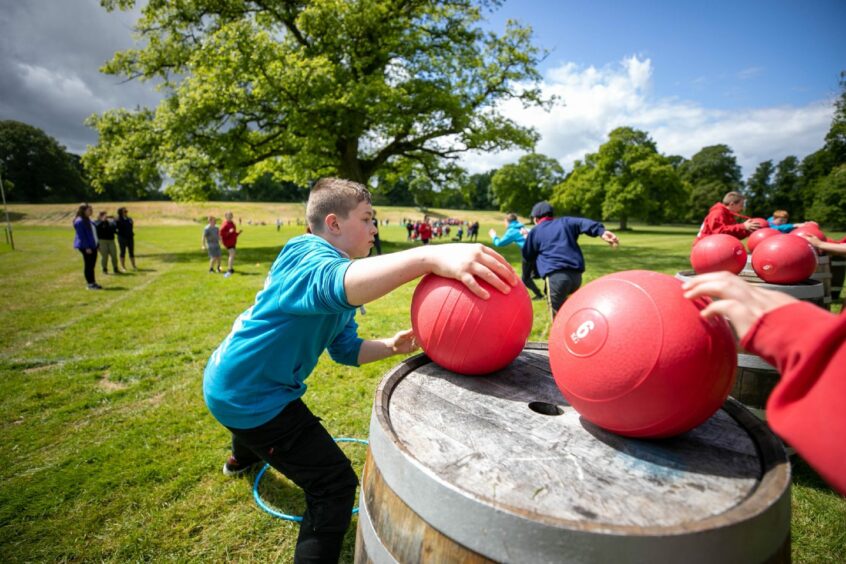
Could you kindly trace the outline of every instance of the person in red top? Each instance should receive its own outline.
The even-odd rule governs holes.
[[[234,272],[234,262],[236,251],[237,238],[242,232],[238,231],[233,220],[233,216],[232,212],[227,212],[223,215],[225,219],[220,228],[220,237],[224,246],[228,251],[228,269],[224,276],[229,278]]]
[[[428,245],[430,240],[432,236],[432,229],[429,223],[428,217],[426,217],[419,227],[419,236],[421,240],[423,245]]]
[[[685,297],[692,299],[708,296],[718,299],[701,311],[704,318],[723,314],[734,327],[743,348],[759,356],[776,367],[782,378],[769,396],[766,407],[767,421],[772,430],[788,443],[841,495],[846,495],[846,412],[843,403],[846,393],[846,315],[835,315],[809,303],[799,301],[785,293],[762,289],[726,272],[717,272],[698,276],[684,283]]]
[[[724,195],[722,203],[718,202],[712,206],[702,224],[695,241],[697,241],[708,235],[723,233],[731,235],[741,240],[760,227],[757,223],[741,214],[745,206],[745,199],[740,193],[732,191]],[[736,218],[745,218],[744,223],[738,223]]]

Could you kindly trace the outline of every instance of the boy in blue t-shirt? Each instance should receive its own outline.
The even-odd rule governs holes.
[[[363,185],[345,180],[324,177],[311,189],[306,212],[310,233],[290,239],[280,253],[253,305],[237,318],[230,333],[210,357],[204,373],[204,397],[210,411],[232,434],[232,454],[223,466],[224,475],[240,475],[262,459],[304,489],[307,504],[296,545],[295,562],[333,562],[338,560],[344,535],[350,521],[357,481],[352,465],[317,418],[300,399],[306,391],[305,381],[325,349],[336,362],[355,366],[417,349],[412,330],[401,331],[389,338],[366,341],[358,338],[355,309],[429,272],[461,281],[483,299],[489,296],[474,277],[480,277],[500,291],[507,292],[519,282],[515,272],[502,256],[482,245],[453,244],[425,247],[355,261],[368,255],[376,235],[370,193]]]

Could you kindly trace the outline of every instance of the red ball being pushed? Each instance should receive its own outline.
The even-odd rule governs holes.
[[[775,229],[767,227],[768,228],[759,229],[753,232],[747,239],[747,246],[750,252],[754,251],[755,247],[762,241],[767,238],[776,235],[781,235],[781,232]]]
[[[817,269],[817,256],[813,247],[802,237],[785,237],[770,237],[761,242],[752,253],[752,266],[757,276],[766,282],[777,284],[792,284],[807,280]]]
[[[812,235],[816,237],[822,241],[826,241],[827,239],[825,235],[822,231],[817,224],[810,222],[805,224],[801,227],[797,228],[790,232],[791,235],[796,235],[807,234]]]
[[[737,355],[733,335],[726,321],[721,317],[704,320],[699,311],[710,302],[706,299],[692,301],[684,298],[680,280],[664,274],[634,270],[604,276],[584,286],[566,301],[554,320],[549,339],[550,363],[555,380],[565,398],[587,420],[614,433],[636,437],[667,437],[685,432],[704,422],[721,407],[734,384]]]
[[[432,360],[441,366],[456,373],[470,375],[486,374],[503,368],[512,362],[523,350],[532,327],[533,313],[531,301],[524,285],[518,284],[507,294],[502,293],[483,281],[476,279],[491,294],[487,301],[478,297],[459,281],[430,274],[422,279],[415,290],[412,301],[411,312],[412,327],[417,341]]]
[[[759,226],[759,229],[767,228],[769,227],[769,223],[768,222],[765,218],[759,218],[751,218],[751,221],[755,223]]]
[[[721,271],[727,271],[737,274],[745,267],[747,259],[747,253],[742,243],[735,237],[725,234],[713,234],[705,237],[698,241],[691,250],[690,261],[694,271],[698,274]]]

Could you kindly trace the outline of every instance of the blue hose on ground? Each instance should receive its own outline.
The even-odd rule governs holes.
[[[265,503],[258,491],[260,482],[263,476],[270,466],[269,464],[265,464],[256,476],[253,486],[253,496],[258,506],[267,513],[275,517],[294,522],[302,522],[303,517],[298,515],[292,515],[284,513],[274,509]],[[350,443],[369,444],[367,440],[355,438],[341,437],[333,439],[339,444],[345,442]],[[354,515],[358,513],[359,509],[357,506],[353,508],[352,513]]]

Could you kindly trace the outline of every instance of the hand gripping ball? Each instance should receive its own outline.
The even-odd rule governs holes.
[[[514,286],[509,294],[504,294],[479,279],[479,283],[491,294],[487,301],[477,297],[459,281],[429,274],[421,280],[414,292],[411,308],[412,327],[417,341],[432,360],[443,367],[457,373],[469,375],[485,374],[504,368],[518,356],[524,347],[532,327],[533,315],[531,301],[525,287],[521,284]]]
[[[767,227],[755,231],[747,238],[747,247],[751,253],[759,243],[765,239],[772,236],[782,234],[778,230]]]
[[[792,284],[807,280],[817,269],[817,256],[813,247],[801,237],[786,237],[772,237],[764,240],[756,247],[752,254],[752,266],[757,276],[766,282],[777,284]]]
[[[766,228],[770,227],[768,221],[764,218],[759,218],[751,218],[752,222],[757,223],[760,229]]]
[[[807,223],[801,227],[797,228],[790,232],[791,235],[799,235],[805,233],[812,235],[818,238],[822,241],[827,241],[826,237],[817,224],[813,223]]]
[[[741,242],[733,236],[725,234],[715,234],[704,237],[695,244],[690,255],[690,261],[694,271],[698,274],[721,271],[728,271],[734,274],[738,274],[745,267],[747,259],[747,253]]]
[[[604,276],[586,285],[567,300],[555,318],[550,334],[549,351],[553,376],[564,397],[586,420],[615,433],[635,437],[667,437],[685,432],[704,422],[721,407],[734,384],[737,355],[733,335],[726,321],[720,317],[704,320],[699,311],[710,302],[706,298],[694,301],[684,299],[680,281],[665,274],[634,270]]]

